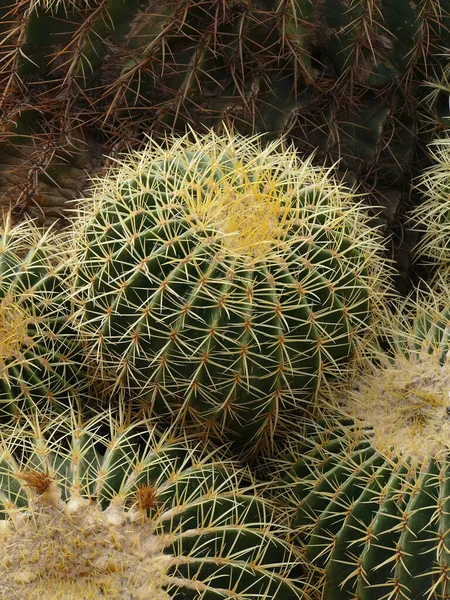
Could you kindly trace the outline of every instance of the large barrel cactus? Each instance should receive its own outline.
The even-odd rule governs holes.
[[[366,374],[343,401],[342,409],[319,423],[309,422],[300,438],[291,440],[284,459],[278,465],[285,484],[292,524],[308,558],[317,569],[317,581],[321,582],[324,600],[379,600],[383,598],[395,600],[444,599],[450,596],[449,504],[450,474],[450,364],[447,358],[449,321],[448,310],[440,314],[424,309],[416,320],[409,341],[403,334],[401,344],[403,351],[395,360]]]
[[[83,212],[76,222],[77,277],[76,294],[81,304],[80,329],[88,341],[91,359],[113,383],[141,396],[155,414],[176,412],[180,418],[197,422],[214,434],[230,433],[245,443],[268,442],[276,426],[298,417],[300,407],[312,399],[322,378],[342,370],[371,324],[371,310],[384,292],[379,281],[386,281],[387,262],[380,257],[382,246],[376,229],[369,227],[367,213],[347,189],[337,184],[329,172],[311,166],[310,160],[300,161],[292,148],[284,149],[280,141],[263,148],[258,137],[219,136],[211,132],[190,142],[188,136],[174,140],[167,149],[152,141],[145,152],[127,157],[116,172],[98,182],[91,196],[82,205]]]
[[[274,523],[271,504],[260,496],[248,476],[233,465],[199,452],[188,441],[172,438],[167,432],[162,436],[141,424],[123,425],[108,412],[87,421],[75,412],[45,421],[36,413],[26,426],[3,429],[0,444],[1,587],[8,599],[35,600],[90,600],[95,598],[149,600],[227,600],[231,599],[296,600],[308,598],[308,586],[296,582],[294,575],[300,568],[281,528]]]
[[[57,238],[49,231],[43,234],[32,222],[26,221],[13,227],[8,216],[0,230],[0,414],[7,419],[28,404],[38,404],[43,411],[47,408],[66,407],[68,398],[86,391],[85,374],[82,368],[83,357],[76,333],[71,324],[72,310],[68,289],[64,287],[63,278],[67,276],[67,267],[62,259],[61,237]]]

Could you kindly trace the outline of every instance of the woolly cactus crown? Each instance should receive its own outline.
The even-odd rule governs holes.
[[[441,290],[435,288],[421,291],[419,300],[412,296],[399,303],[390,323],[385,322],[385,333],[390,346],[389,354],[378,356],[376,361],[369,361],[363,364],[359,375],[354,378],[348,390],[334,397],[344,414],[352,418],[360,426],[362,438],[367,434],[366,427],[371,429],[371,442],[377,450],[388,455],[400,456],[414,464],[426,463],[430,460],[446,460],[450,446],[450,400],[450,363],[448,359],[450,328],[450,311],[448,307],[448,288]],[[445,287],[444,279],[440,278],[440,286]]]

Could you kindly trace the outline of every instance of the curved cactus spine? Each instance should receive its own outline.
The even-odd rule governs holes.
[[[307,420],[301,434],[288,440],[284,458],[278,462],[278,495],[280,480],[284,480],[286,505],[297,539],[304,549],[307,557],[317,569],[316,582],[321,582],[324,600],[369,599],[415,600],[419,598],[444,598],[450,594],[450,556],[447,545],[450,478],[449,446],[450,424],[450,363],[448,359],[449,319],[448,308],[439,312],[436,298],[434,306],[422,301],[415,308],[416,317],[411,329],[392,333],[397,353],[394,360],[389,359],[365,372],[349,392],[340,395],[341,408],[319,423]]]
[[[424,11],[423,1],[412,4],[407,0],[401,0],[394,4],[385,0],[375,3],[370,0],[353,0],[349,3],[344,0],[326,0],[319,4],[319,11],[325,24],[328,41],[328,52],[339,74],[351,77],[355,82],[364,83],[369,87],[379,88],[391,83],[397,78],[404,76],[416,61],[420,50]]]
[[[275,426],[287,423],[314,394],[322,378],[341,370],[370,328],[371,309],[386,292],[388,264],[381,256],[382,246],[376,229],[369,227],[365,210],[346,188],[337,184],[330,172],[312,166],[309,160],[300,162],[291,148],[284,149],[279,140],[263,148],[258,137],[246,138],[228,133],[221,137],[212,132],[191,142],[188,136],[176,139],[167,149],[151,141],[144,152],[126,157],[115,172],[98,182],[91,197],[83,203],[75,241],[79,268],[75,293],[81,303],[80,330],[89,341],[91,357],[115,385],[140,393],[154,413],[176,412],[181,420],[199,422],[217,436],[227,433],[245,443],[269,445]]]
[[[68,398],[85,391],[82,351],[71,323],[72,314],[68,291],[60,281],[67,273],[63,263],[59,266],[54,262],[62,254],[58,244],[62,239],[55,239],[49,231],[42,235],[32,222],[25,221],[13,228],[8,216],[0,233],[0,408],[4,419],[7,414],[15,415],[19,409],[29,404],[38,404],[43,411],[47,407],[66,407]]]
[[[143,423],[125,424],[113,418],[111,410],[86,421],[74,412],[44,421],[37,412],[24,426],[2,431],[0,446],[0,514],[2,518],[0,553],[2,584],[12,598],[55,600],[59,598],[90,600],[104,595],[112,600],[139,598],[153,600],[184,598],[211,600],[227,599],[296,600],[308,598],[308,586],[293,578],[300,569],[282,527],[276,525],[271,504],[260,496],[249,475],[232,464],[201,453],[188,440],[172,438],[170,432],[160,435]]]
[[[302,145],[312,152],[317,149],[331,162],[339,161],[342,168],[349,169],[361,180],[371,180],[379,186],[394,186],[403,178],[410,168],[418,133],[419,124],[416,114],[416,104],[398,88],[386,92],[381,96],[373,91],[359,90],[361,95],[353,94],[346,88],[339,97],[341,101],[336,101],[331,94],[325,94],[319,99],[313,98],[311,108],[299,113],[297,126],[292,131],[292,136],[299,139],[306,138]]]

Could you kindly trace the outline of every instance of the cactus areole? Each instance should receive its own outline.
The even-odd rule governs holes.
[[[77,286],[82,303],[82,330],[92,338],[92,356],[117,384],[139,389],[156,413],[177,411],[180,416],[201,423],[214,434],[230,433],[245,442],[269,438],[276,424],[298,415],[298,405],[311,399],[322,376],[331,373],[348,360],[356,342],[368,327],[371,302],[381,263],[379,233],[368,227],[362,206],[354,201],[351,191],[336,183],[330,172],[298,159],[293,148],[285,148],[280,140],[264,147],[259,138],[210,133],[190,141],[187,135],[163,147],[152,141],[144,152],[127,157],[112,175],[98,182],[86,204],[77,233],[79,267]]]

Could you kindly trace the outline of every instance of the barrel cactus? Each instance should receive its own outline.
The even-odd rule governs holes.
[[[232,464],[198,451],[188,440],[174,438],[167,432],[161,436],[143,423],[125,424],[108,411],[85,421],[75,410],[61,416],[44,419],[37,412],[25,425],[2,429],[0,445],[0,520],[1,588],[9,599],[33,600],[65,598],[72,600],[91,600],[103,597],[113,600],[230,599],[299,600],[309,598],[307,585],[303,586],[293,575],[300,569],[282,527],[275,525],[271,504],[259,495],[249,475]]]
[[[68,398],[85,391],[86,386],[82,367],[83,357],[76,333],[71,324],[72,310],[68,289],[64,287],[63,278],[68,276],[62,258],[62,237],[55,237],[50,230],[43,233],[31,222],[26,220],[13,227],[9,215],[0,229],[0,412],[3,418],[9,418],[29,404],[38,404],[43,411],[49,408],[66,407]]]
[[[375,367],[356,383],[353,390],[343,397],[341,408],[320,423],[308,422],[300,436],[291,439],[284,458],[278,465],[285,485],[287,503],[296,535],[308,558],[317,569],[317,581],[321,581],[324,600],[377,600],[383,598],[395,600],[444,599],[450,595],[450,554],[448,542],[449,487],[450,483],[450,363],[447,358],[449,321],[448,309],[439,315],[423,307],[407,340],[404,335],[400,345],[403,351],[394,360]]]
[[[417,187],[424,193],[424,200],[413,210],[412,219],[416,228],[422,232],[422,238],[416,249],[416,256],[440,267],[448,268],[450,264],[450,244],[449,240],[450,222],[450,205],[449,196],[450,174],[450,138],[447,134],[435,140],[430,145],[431,156],[434,164],[422,174]]]
[[[349,190],[338,184],[329,171],[311,166],[310,160],[300,161],[292,148],[284,148],[280,140],[263,148],[260,138],[210,133],[205,136],[176,138],[167,148],[150,141],[145,152],[129,155],[111,175],[99,181],[82,205],[80,216],[75,221],[75,243],[78,267],[74,293],[80,304],[79,327],[89,347],[91,361],[116,389],[132,390],[156,414],[177,413],[179,420],[199,423],[214,435],[230,434],[232,438],[251,445],[268,444],[277,425],[289,422],[314,395],[322,378],[340,372],[371,326],[371,311],[386,291],[388,264],[381,256],[382,244],[376,228],[369,227],[366,211]]]

